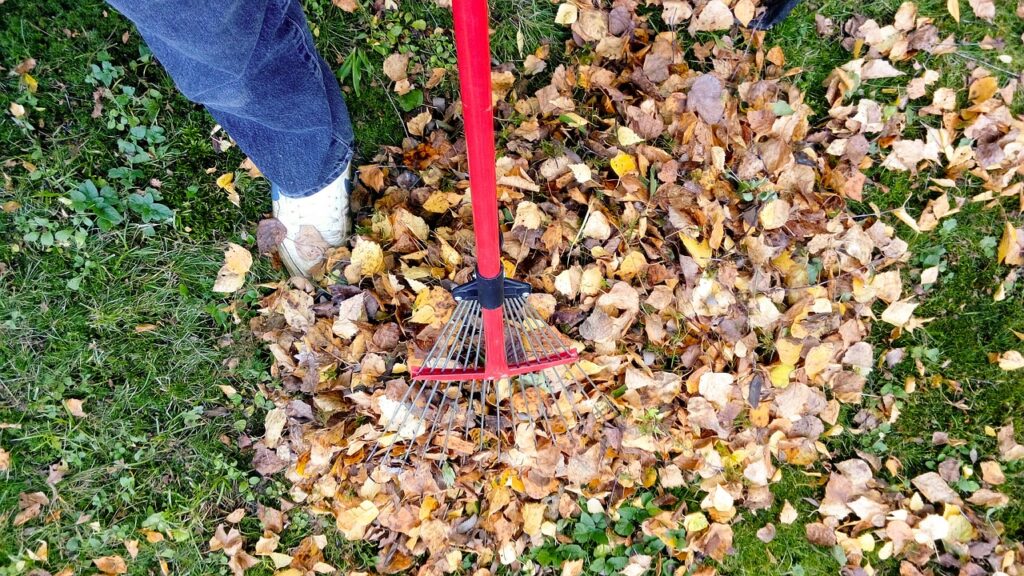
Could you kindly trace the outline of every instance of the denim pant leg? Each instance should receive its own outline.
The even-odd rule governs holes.
[[[147,44],[187,99],[203,104],[270,181],[286,196],[297,197],[309,196],[340,176],[353,155],[353,130],[341,92],[331,69],[318,54],[298,0],[108,0],[111,5],[134,22]]]

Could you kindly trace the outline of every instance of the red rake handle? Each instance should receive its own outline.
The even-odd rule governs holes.
[[[452,7],[465,132],[470,176],[474,229],[477,247],[477,270],[480,275],[490,278],[497,276],[501,271],[498,219],[490,58],[488,32],[488,9],[486,0],[454,0]]]
[[[477,246],[477,275],[484,278],[500,278],[502,271],[499,236],[492,98],[491,91],[488,11],[486,0],[453,0],[453,15],[464,123],[467,146],[475,237]],[[482,375],[488,379],[508,376],[503,314],[502,306],[491,309],[484,307],[481,311],[485,343],[485,369]]]

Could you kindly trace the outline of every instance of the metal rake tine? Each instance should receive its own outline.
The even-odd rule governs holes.
[[[576,408],[574,394],[569,388],[562,378],[557,368],[552,368],[564,395],[568,397],[570,407],[578,423],[582,421],[581,416]],[[549,350],[553,353],[559,352],[554,347],[550,347],[550,339],[555,336],[547,333],[547,325],[545,322],[536,338],[542,343],[541,349],[546,352]],[[522,299],[518,299],[519,312],[528,317],[531,307]],[[543,323],[543,320],[539,318],[533,318],[534,321]],[[562,352],[567,352],[565,347],[561,346]],[[556,407],[558,406],[556,398]]]
[[[506,307],[515,321],[515,323],[508,323],[510,334],[517,333],[515,340],[522,342],[522,337],[528,337],[525,330],[515,330],[516,324],[522,327],[523,323],[521,317],[517,316],[515,304]],[[549,436],[553,436],[554,432],[547,414],[546,408],[542,400],[538,397],[538,408],[547,426]],[[529,411],[529,399],[521,376],[517,377],[523,398],[524,404]],[[521,362],[517,354],[515,354],[517,363]],[[525,358],[525,348],[523,346]],[[512,349],[515,350],[515,345]]]
[[[447,459],[448,443],[451,435],[454,422],[454,418],[458,408],[458,402],[457,398],[453,400],[452,405],[449,409],[449,419],[442,449],[442,453]],[[461,393],[461,385],[459,390]]]
[[[562,396],[566,398],[572,411],[577,423],[583,420],[576,408],[575,398],[575,394],[563,380],[559,372],[556,367],[551,369],[558,381]],[[569,425],[568,419],[562,411],[557,397],[553,395],[555,407],[566,426],[566,430],[569,434],[571,440],[575,441],[575,437]],[[540,331],[541,334],[536,335],[536,341],[540,342],[538,349],[547,355],[549,348],[547,346],[543,337],[547,333],[546,324]],[[519,313],[525,315],[525,310],[528,305],[524,300],[520,299],[517,303]],[[550,381],[544,370],[541,375],[545,380]],[[550,349],[553,354],[555,349]]]
[[[475,415],[473,407],[473,398],[475,394],[478,380],[472,380],[471,383],[470,393],[467,405],[466,417],[464,427],[465,434],[469,439],[469,432],[471,428],[471,422],[475,419]],[[465,465],[466,457],[467,455],[463,454],[460,461]]]
[[[460,345],[467,342],[471,343],[475,335],[481,328],[481,324],[473,321],[476,315],[470,315],[470,321],[466,322],[467,326],[470,326],[467,339],[463,340],[461,337],[461,331],[458,340],[460,346],[454,359],[457,368],[458,364],[466,365],[473,350],[471,345]],[[443,407],[449,401],[449,396],[447,392],[451,390],[450,386],[443,395],[443,397],[437,409],[437,413],[434,418],[426,440],[421,447],[420,456],[423,457],[430,446],[434,437],[434,431],[437,425],[443,417],[442,412]],[[460,381],[453,385],[460,392],[465,381]],[[455,411],[450,407],[449,428]],[[442,452],[447,453],[447,435]],[[457,405],[457,398],[451,398],[451,404]],[[480,306],[476,305],[472,307],[474,311]]]
[[[427,387],[429,380],[424,380],[419,391],[413,400],[410,408],[406,411],[398,428],[399,432],[411,414],[416,411],[416,403],[422,393]],[[421,419],[425,416],[426,410],[429,406],[441,381],[435,381],[434,386],[429,396],[419,417]],[[453,328],[458,328],[460,335],[465,325],[465,319],[471,312],[472,308],[472,304],[467,305],[467,312],[461,315],[460,319],[461,325],[450,324]],[[444,362],[446,368],[452,355],[450,351]],[[414,443],[415,438],[411,438],[410,444]],[[408,455],[409,451],[405,454]],[[437,367],[436,365],[431,367]]]
[[[428,363],[442,341],[450,337],[450,333],[458,324],[451,322],[443,328],[441,333],[432,346],[425,358],[424,363]],[[394,412],[385,425],[385,428],[392,425],[399,409],[399,407],[404,406],[413,389],[417,387],[416,385],[417,381],[413,380],[400,400],[396,407]],[[471,304],[467,302],[464,308],[461,303],[457,306],[452,318],[460,318],[459,322],[462,322],[472,308]],[[381,446],[378,438],[373,450],[366,460],[371,461]],[[425,387],[427,381],[421,381],[420,389],[413,401],[414,405]],[[396,432],[403,426],[411,410],[407,410]],[[389,447],[389,453],[391,448],[394,444],[393,442]]]
[[[434,436],[434,433],[438,423],[443,417],[441,413],[449,398],[446,390],[442,393],[440,402],[436,409],[436,413],[431,419],[431,425],[426,438],[421,444],[419,452],[419,456],[421,459],[425,456],[426,452],[430,445]],[[406,461],[408,461],[408,457],[414,450],[408,450],[405,455]],[[425,410],[429,408],[429,402],[424,408],[425,415]]]
[[[554,340],[554,345],[563,352],[568,353],[568,349],[562,341],[551,334],[547,334],[545,329],[544,336],[550,341]],[[546,324],[537,311],[531,306],[527,305],[525,308],[527,315],[533,318],[537,321]],[[586,372],[580,368],[580,372],[590,385],[593,390],[597,390],[596,385]]]
[[[430,395],[424,404],[419,417],[421,420],[425,420],[426,414],[432,403],[437,390],[442,381],[437,380]],[[461,356],[461,349],[452,347],[449,352],[443,363],[442,369],[448,369],[450,363],[454,361],[457,366],[458,360]],[[464,322],[456,335],[456,341],[461,341],[461,338],[467,327],[473,323],[468,322]],[[433,432],[434,426],[437,424],[435,419],[428,434],[428,441]],[[406,452],[406,461],[412,450]]]
[[[494,380],[495,384],[495,413],[498,417],[498,425],[495,429],[495,434],[498,438],[498,457],[502,458],[502,408],[501,393],[499,389],[502,386],[498,386],[499,380]]]
[[[486,391],[483,387],[483,383],[487,383],[485,379],[481,385],[481,395],[480,402],[481,406],[480,417],[480,445],[482,450],[483,446],[484,432],[484,420],[486,413]],[[485,332],[482,328],[478,333],[474,364],[479,367],[481,351],[483,349],[485,338]],[[466,433],[469,434],[469,427],[472,425],[467,415],[467,426]]]
[[[573,369],[578,369],[583,378],[589,385],[590,390],[598,394],[603,397],[607,398],[606,394],[602,391],[578,363],[570,366],[569,371],[571,375]],[[557,338],[552,334],[548,334],[544,331],[549,340],[553,338],[556,346],[564,352],[568,353],[568,349],[561,339]],[[526,306],[527,313],[532,315],[538,322],[544,322],[537,311],[530,306]],[[613,402],[609,400],[607,404],[618,413],[621,414],[620,408]]]
[[[403,401],[397,404],[394,412],[387,422],[386,427],[390,427],[392,425],[399,408],[405,405],[404,400],[414,387],[418,389],[416,394],[412,401],[414,405],[427,386],[427,381],[423,381],[413,381],[403,396]],[[406,410],[401,420],[395,429],[394,433],[400,437],[400,432],[412,410],[411,408]],[[379,438],[374,449],[366,460],[371,461],[376,454],[381,445]],[[396,442],[392,442],[388,447],[384,457],[390,457],[391,453]]]
[[[569,434],[572,440],[575,441],[573,434],[568,424],[568,420],[562,411],[558,402],[558,399],[552,394],[555,407],[566,426],[566,430]],[[562,389],[562,393],[570,396],[571,392],[567,390],[565,383],[561,379],[561,377],[555,369],[555,376],[559,379],[559,383]],[[533,347],[539,350],[546,350],[543,345],[538,348],[534,337],[530,335],[530,331],[525,331]],[[516,309],[516,313],[522,317],[522,302],[517,301],[513,304]],[[544,370],[538,373],[539,376],[544,379],[547,383],[551,384],[551,382]],[[575,402],[570,398],[570,406],[576,415],[577,423],[580,419],[578,414],[575,410]]]
[[[480,421],[480,445],[479,450],[482,451],[484,446],[485,423],[487,395],[490,380],[486,379],[482,381]]]

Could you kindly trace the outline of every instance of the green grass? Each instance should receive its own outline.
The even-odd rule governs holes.
[[[251,245],[253,224],[268,208],[265,182],[241,179],[242,209],[234,208],[214,183],[216,175],[235,169],[243,158],[237,149],[216,153],[208,136],[214,122],[198,107],[182,99],[128,22],[98,1],[47,0],[33,3],[6,2],[0,22],[0,65],[9,70],[27,56],[37,59],[38,93],[29,99],[16,77],[0,73],[0,172],[11,180],[0,187],[0,202],[17,201],[22,207],[13,214],[0,213],[0,423],[19,426],[0,428],[0,447],[12,454],[12,470],[0,478],[0,575],[24,574],[34,567],[24,552],[46,539],[50,546],[50,571],[69,565],[82,573],[92,557],[126,553],[122,541],[138,537],[142,526],[155,526],[170,536],[164,543],[143,546],[131,573],[156,572],[158,556],[180,574],[228,574],[224,556],[205,553],[214,527],[232,509],[261,502],[274,506],[287,488],[282,481],[259,478],[235,443],[241,434],[259,434],[265,402],[258,387],[269,383],[265,351],[248,336],[244,319],[256,293],[241,295],[240,325],[221,309],[232,301],[210,292],[225,240]],[[903,416],[890,428],[827,440],[836,457],[855,457],[858,449],[901,459],[903,472],[886,480],[900,484],[951,456],[969,462],[972,450],[991,456],[995,442],[983,430],[1012,422],[1024,430],[1024,380],[989,363],[987,354],[1021,346],[1009,329],[1024,332],[1023,282],[1002,302],[993,302],[992,290],[1007,272],[989,251],[1007,216],[1019,225],[1021,216],[971,205],[955,217],[955,227],[918,235],[900,225],[921,269],[927,257],[944,268],[938,284],[922,297],[921,316],[936,318],[923,329],[889,343],[887,327],[877,325],[871,339],[877,350],[904,346],[928,371],[913,394],[899,399]],[[326,0],[305,3],[322,54],[337,70],[354,47],[367,46],[369,65],[358,91],[349,77],[344,82],[362,158],[370,158],[381,145],[398,145],[405,135],[399,103],[379,69],[385,56],[394,51],[412,51],[449,70],[445,82],[426,96],[454,98],[454,50],[449,36],[432,32],[449,26],[450,16],[430,2],[408,2],[378,20],[363,10],[344,15]],[[808,500],[820,494],[814,477],[786,467],[783,481],[773,486],[777,505],[735,524],[734,552],[719,568],[726,574],[833,574],[839,565],[830,552],[807,543],[801,523],[785,526],[776,521],[783,499],[795,504],[803,520],[814,516]],[[83,246],[46,247],[21,241],[29,225],[75,228],[73,211],[59,201],[86,179],[109,184],[122,196],[159,178],[162,202],[175,211],[174,222],[149,227],[122,207],[129,220],[106,233],[89,226]],[[817,38],[813,17],[818,12],[840,24],[857,9],[884,21],[900,6],[896,0],[855,5],[837,0],[808,0],[767,37],[784,48],[789,65],[804,69],[796,80],[819,115],[826,111],[823,82],[832,68],[851,58],[837,43]],[[518,60],[544,42],[551,43],[553,63],[560,59],[565,30],[553,24],[554,5],[541,0],[492,2],[495,21],[494,49],[500,61]],[[1002,35],[1015,64],[1024,61],[1020,20],[1002,3],[994,26],[977,20],[966,6],[959,26],[946,15],[944,0],[924,0],[919,12],[935,19],[943,33],[969,40]],[[282,550],[321,530],[332,537],[328,562],[358,570],[374,563],[374,546],[344,544],[324,519],[298,513],[282,538]],[[875,172],[860,213],[872,202],[884,210],[904,205],[918,211],[929,197],[924,178]],[[162,154],[148,162],[130,163],[114,146],[128,131],[106,125],[109,118],[162,127],[167,138]],[[966,92],[965,80],[976,60],[995,63],[995,54],[965,45],[963,55],[921,60],[942,73],[940,84]],[[135,88],[120,108],[105,100],[105,116],[92,119],[91,66],[105,63],[121,72],[110,89]],[[53,499],[41,517],[12,529],[19,492],[42,491]],[[910,360],[890,373],[879,369],[868,386],[872,396],[897,390],[916,370]],[[1024,502],[1016,500],[993,515],[1013,538],[1024,539]],[[6,111],[14,99],[28,107],[33,131],[14,125]],[[865,84],[862,94],[890,103],[892,81]],[[931,446],[930,431],[940,428],[966,444],[958,448]],[[765,546],[754,533],[769,520],[779,529],[774,541]],[[69,398],[85,399],[86,418],[72,417],[62,403]],[[1008,467],[1007,493],[1021,492],[1024,484],[1018,467]],[[67,466],[62,480],[51,489],[45,481],[53,466]],[[252,513],[240,525],[251,543],[259,534]],[[140,171],[131,181],[108,171],[127,167]],[[933,388],[927,380],[934,374],[958,382]],[[252,277],[268,279],[274,275],[260,262]],[[240,394],[227,399],[218,385],[232,385]],[[699,507],[698,496],[681,495],[690,510]],[[141,324],[157,325],[154,331],[135,333]],[[841,418],[849,425],[855,411],[847,410]]]

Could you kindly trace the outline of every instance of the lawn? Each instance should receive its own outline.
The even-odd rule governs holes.
[[[271,379],[269,354],[249,333],[248,321],[256,312],[261,282],[283,279],[264,258],[258,261],[243,292],[227,298],[211,291],[228,240],[253,249],[256,222],[269,211],[268,184],[238,169],[244,158],[204,111],[181,97],[128,21],[98,1],[0,2],[0,160],[0,538],[0,575],[95,572],[92,559],[116,554],[128,559],[138,540],[138,556],[128,562],[130,574],[229,574],[226,556],[207,552],[215,526],[237,508],[248,511],[238,526],[250,542],[261,536],[256,505],[280,507],[288,482],[252,471],[249,438],[261,435]],[[940,266],[939,282],[923,295],[918,315],[936,320],[890,344],[888,328],[878,324],[871,340],[879,347],[904,347],[913,361],[872,373],[867,403],[893,393],[903,414],[893,425],[824,442],[835,460],[865,452],[901,460],[907,478],[934,468],[946,457],[994,453],[996,440],[986,429],[1012,424],[1024,431],[1024,371],[1006,372],[991,363],[988,355],[1020,347],[1024,324],[1021,281],[999,302],[992,294],[1008,270],[996,262],[995,250],[1006,219],[1020,227],[1019,209],[1005,202],[1002,209],[972,204],[932,232],[917,234],[900,224],[918,267]],[[392,51],[413,51],[437,67],[454,67],[448,13],[428,2],[406,1],[376,17],[363,10],[347,15],[325,0],[304,3],[324,58],[339,72],[357,129],[358,152],[364,160],[406,136],[402,115],[413,106],[386,89],[381,62]],[[848,51],[816,34],[817,13],[841,23],[860,9],[881,20],[892,17],[901,2],[889,0],[860,5],[832,0],[808,0],[767,38],[782,47],[790,65],[804,68],[796,80],[819,116],[827,113],[823,82],[833,68],[851,59]],[[735,553],[719,567],[722,574],[834,574],[840,567],[832,552],[809,543],[800,524],[781,526],[774,541],[764,545],[754,533],[780,513],[779,505],[735,523]],[[1024,24],[1008,1],[999,4],[995,25],[979,21],[966,9],[959,25],[947,16],[945,0],[923,0],[918,7],[946,32],[975,43],[987,34],[1004,38],[1013,64],[1001,64],[975,44],[933,63],[947,85],[961,86],[978,60],[1016,71],[1024,60]],[[550,41],[555,62],[566,30],[554,24],[555,6],[544,0],[495,0],[495,51],[501,61],[518,61],[543,41]],[[325,518],[295,510],[281,541],[286,550],[311,534],[325,534],[330,542],[326,561],[346,571],[372,569],[376,553],[371,544],[348,544]],[[924,206],[924,182],[876,171],[858,211]],[[792,501],[803,518],[813,513],[823,477],[788,469],[782,482],[773,486],[777,502]],[[1024,501],[1015,498],[992,514],[1010,540],[1024,541]],[[36,516],[19,519],[20,495],[40,492],[46,497]],[[1024,493],[1019,462],[1007,466],[1006,494]],[[235,171],[240,207],[215,183],[219,175]],[[34,89],[12,70],[32,57]],[[960,441],[934,446],[930,434],[937,429]],[[870,88],[881,102],[893,98],[884,81]],[[455,99],[453,73],[439,91]],[[1024,112],[1024,99],[1018,90],[1013,112]],[[681,492],[682,500],[699,504],[697,493]],[[16,122],[12,102],[29,111]],[[905,393],[906,380],[917,376],[916,391]],[[842,424],[853,427],[855,412],[843,413]],[[271,574],[266,561],[251,574]]]

